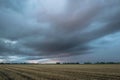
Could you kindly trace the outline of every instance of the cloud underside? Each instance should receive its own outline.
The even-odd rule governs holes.
[[[52,1],[54,2],[54,0],[52,0],[51,3],[49,1],[39,0],[7,0],[7,2],[4,0],[0,0],[0,56],[35,56],[34,58],[37,59],[49,58],[64,57],[77,55],[84,54],[92,53],[91,51],[99,47],[99,45],[96,46],[88,45],[92,42],[105,37],[106,36],[119,32],[120,28],[120,1],[118,0],[111,0],[107,1],[103,0],[77,0],[73,2],[73,0],[61,0],[60,4],[64,3],[65,4],[63,8],[59,8],[63,6],[64,5],[56,5],[59,3],[57,3],[53,5]],[[103,38],[102,42],[108,43]],[[29,60],[32,58],[30,57],[31,58],[25,58]]]

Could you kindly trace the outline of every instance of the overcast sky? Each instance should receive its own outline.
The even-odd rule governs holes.
[[[60,61],[60,62],[64,62],[69,61],[74,62],[78,61],[81,62],[85,62],[92,61],[90,62],[105,61],[112,61],[119,62],[120,60],[120,0],[0,0],[0,62],[35,62],[35,63],[39,62],[48,63]]]

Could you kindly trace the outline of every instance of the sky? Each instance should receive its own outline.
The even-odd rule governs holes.
[[[96,62],[100,61],[111,62],[120,62],[120,7],[120,0],[0,0],[0,62],[18,62],[39,63],[45,63],[66,62],[81,62],[79,63],[88,62]]]

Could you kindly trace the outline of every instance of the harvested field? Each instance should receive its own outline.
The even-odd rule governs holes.
[[[98,64],[94,65],[31,65],[27,64],[29,65],[0,65],[0,80],[120,80],[120,65],[118,64],[114,64],[112,65],[113,64],[96,65]]]

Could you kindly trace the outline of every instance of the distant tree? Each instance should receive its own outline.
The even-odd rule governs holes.
[[[1,63],[0,64],[5,64],[3,62]]]
[[[118,64],[115,62],[106,62],[106,64]]]
[[[56,62],[56,64],[60,64],[60,62]]]
[[[83,64],[93,64],[90,62],[86,62]]]
[[[78,62],[76,62],[76,64],[81,64]]]
[[[78,62],[65,62],[62,64],[81,64]]]
[[[119,62],[95,62],[97,63],[93,63],[96,64],[119,64]]]

